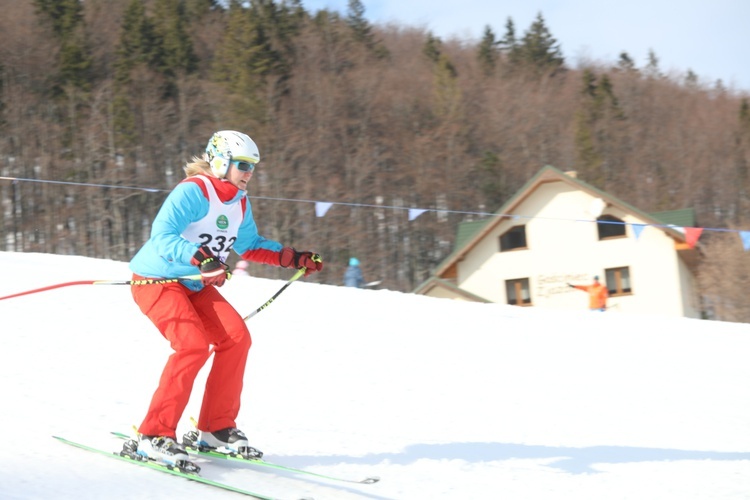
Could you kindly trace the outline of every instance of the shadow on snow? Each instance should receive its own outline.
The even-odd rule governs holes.
[[[354,457],[337,455],[331,456],[292,456],[284,457],[285,463],[299,467],[314,465],[333,465],[343,463],[374,465],[384,462],[400,465],[406,465],[421,459],[446,460],[464,460],[468,462],[481,462],[517,459],[558,459],[544,466],[572,474],[596,473],[601,472],[592,467],[596,464],[615,464],[691,460],[733,461],[740,460],[750,460],[750,452],[719,452],[616,446],[566,447],[496,443],[449,443],[447,444],[421,444],[408,446],[403,452],[372,454],[361,457]]]

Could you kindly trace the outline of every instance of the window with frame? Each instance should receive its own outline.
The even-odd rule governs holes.
[[[525,225],[519,225],[511,228],[500,236],[500,251],[507,251],[517,249],[523,249],[527,248],[525,229]]]
[[[597,227],[599,240],[626,236],[626,224],[620,219],[610,215],[603,215],[597,218]]]
[[[507,303],[510,305],[517,305],[522,306],[527,305],[531,305],[530,289],[529,284],[529,279],[527,278],[506,280],[506,289]]]
[[[632,288],[629,267],[620,267],[616,268],[605,269],[606,284],[609,296],[628,295],[632,294]]]

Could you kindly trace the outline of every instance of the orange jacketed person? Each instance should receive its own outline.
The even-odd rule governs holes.
[[[599,282],[598,276],[594,276],[594,282],[590,285],[573,285],[568,282],[568,286],[584,291],[588,292],[589,296],[589,308],[592,310],[605,311],[607,306],[608,291],[606,287]]]

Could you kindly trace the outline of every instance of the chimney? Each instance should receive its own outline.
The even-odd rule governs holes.
[[[577,178],[577,171],[573,170],[568,170],[570,171],[563,172],[567,175],[573,178]]]

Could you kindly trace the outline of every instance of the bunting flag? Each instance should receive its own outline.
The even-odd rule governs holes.
[[[410,208],[408,212],[408,221],[412,221],[418,217],[422,214],[428,210],[424,209],[418,209]]]
[[[644,229],[645,228],[645,224],[632,224],[632,228],[635,236],[636,241],[639,239],[640,235]]]
[[[329,202],[323,202],[317,201],[319,202],[315,202],[315,208],[316,216],[320,218],[320,217],[324,217],[328,210],[332,207],[333,203]]]
[[[694,248],[704,228],[688,227],[684,227],[686,238],[686,242],[690,248]]]
[[[739,234],[745,251],[750,250],[750,231],[739,231]]]
[[[401,206],[383,206],[383,197],[378,197],[377,206],[356,203],[334,202],[253,196],[247,195],[251,199],[260,199],[299,203],[314,203],[316,216],[320,218],[324,217],[333,205],[370,208],[386,208],[396,210],[408,210],[408,220],[412,221],[426,212],[434,212],[442,214],[459,214],[483,217],[498,217],[509,218],[513,220],[526,219],[534,219],[534,216],[523,216],[516,214],[500,214],[492,212],[476,211],[459,211],[442,209],[429,209],[409,208]],[[0,181],[10,181],[14,185],[24,182],[38,183],[119,189],[138,190],[150,193],[167,192],[171,190],[145,187],[86,183],[44,179],[34,179],[0,176]],[[678,227],[669,225],[685,232],[686,242],[690,248],[694,248],[698,241],[703,231],[736,232],[739,236],[745,251],[750,251],[750,231],[734,230],[723,228]],[[602,199],[593,200],[587,212],[594,214],[599,213],[606,204]],[[635,238],[638,240],[643,230],[646,226],[665,227],[659,224],[631,224]],[[597,222],[592,220],[566,219],[581,222]]]

